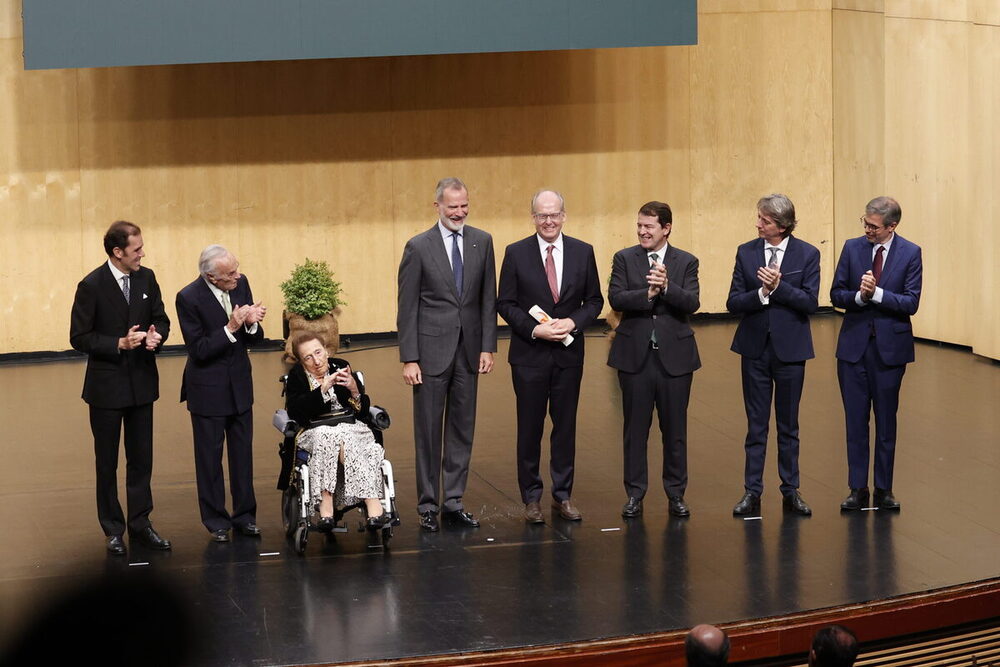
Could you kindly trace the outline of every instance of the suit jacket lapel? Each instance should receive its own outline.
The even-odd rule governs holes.
[[[467,226],[463,233],[463,287],[460,302],[464,302],[468,295],[475,275],[482,260],[479,254],[478,241],[475,240],[475,234]]]
[[[782,261],[781,266],[779,270],[783,273],[792,270],[797,270],[800,266],[801,261],[797,239],[793,237],[789,237],[788,243],[786,247],[785,256]]]
[[[573,287],[573,279],[577,276],[578,263],[580,258],[576,251],[575,245],[568,241],[567,237],[563,235],[563,260],[562,281],[560,287],[560,301],[562,301]]]
[[[128,320],[129,312],[129,306],[125,299],[120,285],[116,280],[109,267],[105,265],[101,275],[102,284],[101,288],[105,296],[114,307],[116,312],[121,316],[123,320]],[[130,278],[130,294],[132,288]]]
[[[452,296],[458,301],[458,295],[457,290],[454,284],[454,274],[443,241],[436,222],[434,227],[428,232],[425,238],[425,242],[427,246],[427,250],[441,274],[445,282],[450,286]]]
[[[888,275],[899,262],[898,261],[900,252],[903,248],[903,244],[898,242],[902,240],[901,239],[898,234],[893,237],[892,247],[885,257],[881,279],[878,284],[883,284]]]

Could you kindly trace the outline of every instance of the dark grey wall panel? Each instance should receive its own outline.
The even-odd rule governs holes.
[[[31,69],[349,57],[655,46],[696,43],[697,0],[23,0],[25,67]]]

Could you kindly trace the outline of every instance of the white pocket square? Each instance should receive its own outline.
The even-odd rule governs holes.
[[[142,297],[144,300],[148,298],[148,295],[144,293],[143,293]]]

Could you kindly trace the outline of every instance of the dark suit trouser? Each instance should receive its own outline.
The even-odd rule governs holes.
[[[413,386],[413,401],[415,460],[418,502],[418,512],[438,512],[441,507],[446,511],[464,510],[463,497],[467,482],[474,434],[478,381],[478,369],[470,369],[462,350],[460,341],[455,360],[441,375],[422,374],[422,384]],[[439,505],[443,487],[444,505]]]
[[[778,448],[778,471],[781,482],[780,490],[784,496],[799,488],[799,405],[804,383],[805,361],[784,363],[775,354],[770,336],[759,359],[741,358],[743,394],[748,427],[745,443],[745,490],[760,496],[763,492],[763,481],[772,399],[773,394]]]
[[[880,360],[874,338],[871,338],[861,359],[854,363],[838,360],[838,376],[845,413],[850,488],[862,488],[867,486],[870,455],[869,420],[870,414],[874,411],[875,425],[874,486],[880,489],[892,489],[897,423],[896,419],[901,382],[907,366],[887,366]]]
[[[624,483],[627,496],[643,499],[648,487],[647,445],[654,405],[657,411],[663,446],[663,485],[668,496],[683,496],[687,482],[687,459],[686,452],[687,412],[693,373],[677,376],[669,376],[655,352],[651,349],[640,371],[629,373],[619,370],[618,375],[623,398]]]
[[[553,423],[550,439],[550,470],[552,481],[551,495],[560,502],[571,498],[574,474],[576,420],[583,366],[561,368],[550,361],[542,366],[512,365],[512,378],[516,399],[517,421],[517,463],[518,481],[523,503],[538,502],[542,496],[543,484],[539,472],[541,443],[547,406]]]
[[[105,535],[122,535],[127,527],[131,532],[137,532],[150,525],[149,516],[153,508],[153,503],[150,485],[152,466],[153,403],[119,409],[106,409],[89,406],[90,420],[95,446],[96,490],[98,517]],[[126,459],[126,488],[128,512],[127,524],[119,502],[117,473],[121,434],[123,424]]]
[[[253,485],[253,458],[252,451],[253,429],[252,409],[239,414],[224,416],[208,416],[191,413],[199,506],[202,522],[209,531],[228,530],[234,525],[242,526],[256,521],[256,503]],[[227,449],[229,477],[233,508],[232,514],[226,511],[225,484],[222,466],[222,455],[224,441]]]

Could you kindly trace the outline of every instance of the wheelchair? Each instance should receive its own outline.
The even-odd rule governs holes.
[[[291,466],[286,487],[282,489],[280,477],[278,489],[282,490],[281,511],[285,534],[299,556],[304,555],[307,547],[309,532],[318,530],[318,524],[312,520],[314,514],[318,520],[318,507],[310,507],[309,468],[310,453],[297,447],[297,439],[304,429],[287,415],[286,409],[279,409],[274,414],[272,425],[284,436],[279,443],[279,454],[283,462],[282,478],[286,473],[284,463],[290,454]],[[356,509],[362,517],[358,527],[359,532],[369,532],[368,548],[386,550],[393,535],[393,527],[400,525],[399,515],[395,505],[395,495],[392,465],[388,459],[383,459],[381,465],[383,484],[382,509],[391,519],[375,534],[365,529],[365,503],[361,501],[353,505],[334,509],[334,526],[330,534],[348,533],[346,515]],[[389,416],[384,408],[372,405],[368,417],[362,420],[372,431],[376,441],[384,447],[383,431],[390,426]],[[360,388],[364,390],[364,375],[359,370],[356,375]],[[284,398],[288,375],[279,377]]]

